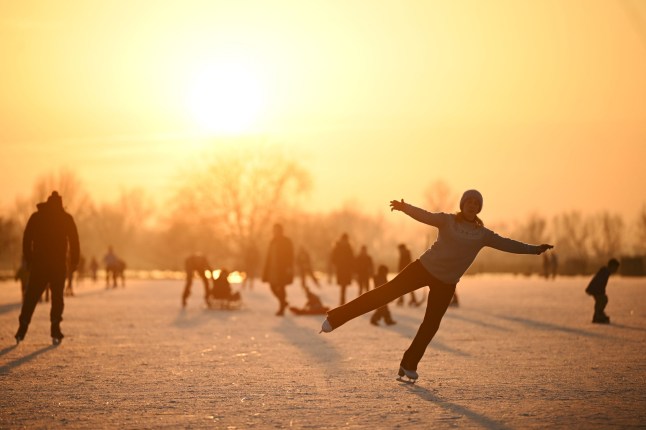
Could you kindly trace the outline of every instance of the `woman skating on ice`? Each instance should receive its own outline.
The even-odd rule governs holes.
[[[506,252],[518,254],[541,254],[554,246],[548,244],[532,245],[505,238],[484,227],[483,223],[477,215],[482,211],[483,200],[482,195],[476,190],[467,190],[460,199],[460,210],[457,214],[431,213],[401,201],[394,200],[390,202],[391,210],[401,211],[417,221],[439,228],[438,237],[435,243],[416,260],[404,268],[397,276],[387,283],[364,294],[351,301],[328,312],[327,319],[323,322],[321,331],[329,333],[352,319],[385,305],[401,296],[425,286],[430,286],[424,318],[413,341],[400,362],[399,376],[405,376],[414,381],[418,378],[417,367],[425,351],[438,329],[441,321],[452,299],[456,285],[483,247],[490,247]]]

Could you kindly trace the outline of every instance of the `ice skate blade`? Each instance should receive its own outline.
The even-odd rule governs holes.
[[[416,383],[416,379],[412,379],[405,377],[400,376],[396,378],[397,381],[408,384],[412,384],[411,385]],[[408,379],[403,379],[406,378]]]

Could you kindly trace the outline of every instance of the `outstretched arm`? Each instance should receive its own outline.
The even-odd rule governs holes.
[[[508,238],[502,237],[492,232],[486,242],[486,246],[506,252],[520,254],[534,254],[539,255],[549,249],[553,248],[553,246],[549,244],[534,245],[528,244]]]
[[[401,199],[400,201],[392,200],[390,202],[391,211],[395,210],[403,212],[412,218],[420,222],[437,227],[443,222],[443,214],[437,213],[432,213],[425,210],[406,203]]]

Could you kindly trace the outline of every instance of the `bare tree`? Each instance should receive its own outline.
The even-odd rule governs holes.
[[[571,256],[585,262],[589,256],[589,235],[590,225],[585,220],[579,211],[564,213],[555,217],[554,222],[555,246],[562,255]]]
[[[589,219],[590,243],[592,251],[595,257],[600,260],[605,260],[614,257],[618,257],[622,250],[622,241],[624,226],[624,222],[621,216],[611,214],[607,212],[603,212],[594,216]]]
[[[62,169],[55,173],[49,173],[40,177],[36,182],[32,194],[32,200],[37,202],[46,200],[53,190],[57,190],[63,198],[64,205],[67,211],[77,216],[84,216],[91,209],[91,199],[80,178],[72,171],[68,169]]]
[[[457,201],[457,197],[444,180],[436,180],[428,185],[424,192],[426,208],[427,209],[432,212],[449,212],[454,210]]]
[[[456,209],[457,196],[453,192],[446,182],[440,179],[432,182],[426,187],[424,194],[425,200],[425,208],[431,212],[450,212]],[[431,229],[427,231],[426,240],[426,247],[430,246],[437,238],[438,232],[436,229]]]
[[[513,236],[527,243],[546,243],[547,241],[546,234],[547,220],[538,214],[532,214],[525,222],[518,227]]]
[[[182,178],[180,187],[173,199],[175,209],[174,216],[192,219],[197,223],[213,226],[213,233],[233,242],[241,249],[249,242],[265,236],[274,222],[284,217],[300,195],[309,190],[311,185],[309,173],[296,160],[277,148],[259,145],[249,148],[224,149],[215,152],[202,167]]]
[[[638,254],[645,255],[646,253],[646,204],[644,204],[641,209],[639,213],[636,221],[635,250]]]

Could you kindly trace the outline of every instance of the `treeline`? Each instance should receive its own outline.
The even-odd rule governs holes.
[[[350,203],[325,213],[311,213],[304,208],[303,199],[311,189],[310,173],[299,160],[276,148],[262,145],[245,149],[220,149],[202,158],[190,170],[181,174],[165,199],[155,201],[141,189],[122,190],[115,202],[96,201],[73,171],[64,170],[42,176],[35,182],[31,195],[17,200],[14,206],[0,214],[0,270],[13,270],[20,264],[22,231],[29,216],[36,208],[36,203],[44,201],[52,190],[59,190],[67,211],[75,217],[81,239],[82,252],[88,262],[93,256],[100,261],[110,245],[131,269],[182,270],[184,258],[197,251],[205,254],[214,267],[226,267],[230,270],[245,270],[245,256],[254,246],[263,255],[269,241],[272,224],[280,222],[296,247],[303,246],[310,253],[316,270],[327,271],[331,246],[346,231],[356,252],[364,244],[377,264],[386,264],[392,271],[396,269],[398,243],[405,243],[417,255],[435,240],[435,229],[397,217],[385,217],[381,214],[368,214]],[[516,225],[490,225],[497,233],[532,243],[553,243],[559,259],[559,274],[589,274],[610,257],[646,254],[646,205],[632,222],[609,212],[586,215],[571,211],[549,219],[536,214]],[[542,260],[535,256],[510,256],[484,249],[471,269],[470,273],[483,272],[542,273]],[[422,203],[427,210],[450,212],[455,210],[459,196],[442,181],[429,183]]]

